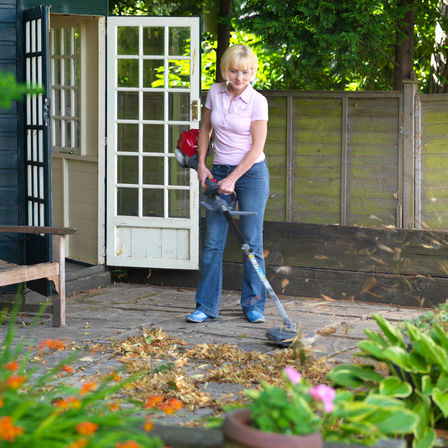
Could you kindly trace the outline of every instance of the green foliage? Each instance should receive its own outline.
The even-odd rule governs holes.
[[[12,101],[18,100],[22,101],[25,94],[42,93],[44,89],[37,87],[32,87],[24,85],[18,84],[13,73],[7,73],[0,70],[0,108],[6,109],[11,106]]]
[[[261,391],[250,390],[245,393],[251,399],[249,407],[253,426],[263,431],[291,435],[311,434],[320,430],[326,442],[372,444],[384,439],[412,433],[417,425],[418,417],[412,410],[406,409],[405,404],[399,397],[409,395],[409,390],[401,384],[385,383],[385,391],[395,394],[387,394],[382,391],[373,391],[367,394],[356,394],[346,389],[340,388],[336,393],[330,386],[322,385],[313,387],[301,378],[300,374],[289,367],[284,370],[288,379],[283,387],[275,387],[263,382]],[[348,370],[353,370],[361,377],[369,381],[378,381],[383,377],[372,370],[364,372],[349,365]],[[362,382],[345,382],[350,388],[354,385],[359,386]]]
[[[379,374],[372,364],[364,365],[349,364],[335,367],[328,375],[335,385],[355,387],[361,397],[379,393],[392,399],[399,399],[407,408],[418,414],[418,421],[413,431],[414,437],[413,444],[414,448],[429,448],[435,444],[435,428],[448,429],[448,338],[444,330],[434,321],[430,329],[418,327],[406,321],[402,330],[392,325],[380,315],[373,316],[381,331],[365,330],[368,339],[357,344],[361,350],[358,355],[387,366],[387,373]]]
[[[396,62],[395,47],[404,37],[401,31],[402,21],[408,7],[389,0],[337,0],[329,1],[309,0],[305,1],[289,0],[248,0],[235,14],[234,27],[238,30],[256,35],[258,39],[257,51],[264,51],[276,56],[274,64],[276,73],[272,73],[273,88],[307,89],[392,90],[394,85],[394,73]],[[446,21],[440,13],[438,0],[415,0],[415,61],[414,66],[423,91],[427,90],[431,66],[431,55],[441,50],[447,53],[446,42],[444,50],[434,39],[435,23],[440,23],[443,29],[448,30]]]
[[[0,354],[0,445],[7,442],[16,447],[44,447],[48,448],[77,447],[137,447],[160,448],[164,445],[158,437],[150,437],[143,429],[144,418],[142,415],[144,411],[140,409],[140,417],[129,405],[117,402],[117,396],[122,388],[135,378],[124,381],[117,377],[117,373],[112,373],[97,383],[87,382],[78,387],[67,384],[66,374],[70,374],[70,364],[76,355],[69,356],[43,374],[41,365],[34,368],[30,362],[30,358],[64,348],[63,341],[51,339],[42,342],[38,348],[15,341],[15,320],[20,300],[16,298],[17,305],[10,318],[8,330]]]
[[[353,393],[344,389],[338,389],[335,401],[335,410],[327,418],[323,427],[323,437],[328,442],[351,443],[371,445],[381,440],[405,435],[413,432],[418,422],[418,417],[413,411],[406,409],[403,401],[385,395],[381,393],[370,393],[365,396]]]
[[[421,330],[429,330],[433,329],[435,323],[441,328],[446,331],[448,330],[448,303],[443,303],[438,305],[433,309],[427,312],[412,320],[411,323]]]
[[[313,405],[312,398],[308,391],[310,387],[306,382],[302,381],[294,385],[288,381],[284,389],[263,383],[261,391],[246,391],[247,396],[251,399],[250,409],[251,413],[251,419],[255,427],[266,432],[271,432],[289,435],[296,435],[311,434],[319,430],[321,425],[321,419]]]

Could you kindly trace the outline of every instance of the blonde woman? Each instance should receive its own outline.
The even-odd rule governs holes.
[[[233,45],[227,49],[222,58],[220,69],[225,82],[212,85],[207,96],[198,139],[198,176],[203,188],[208,177],[215,178],[218,182],[220,196],[229,202],[231,193],[236,192],[239,210],[256,212],[255,215],[240,216],[241,230],[246,241],[252,249],[260,266],[264,271],[263,242],[263,226],[264,212],[269,192],[269,174],[265,158],[264,149],[267,134],[268,106],[266,98],[254,89],[250,83],[256,78],[258,64],[257,57],[249,46],[242,45]],[[228,230],[228,223],[220,211],[206,211],[206,234],[202,258],[200,278],[196,293],[196,310],[185,318],[189,322],[198,323],[218,319],[222,285],[222,272],[223,256]],[[241,304],[244,315],[251,323],[265,322],[264,313],[267,292],[251,264],[246,260],[244,264],[241,297]],[[207,169],[205,161],[212,131],[214,131],[214,154],[212,170]]]

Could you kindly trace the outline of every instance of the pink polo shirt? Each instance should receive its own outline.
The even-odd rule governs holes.
[[[211,122],[215,131],[214,150],[214,164],[238,165],[252,146],[251,125],[252,121],[261,120],[268,120],[268,104],[266,98],[258,92],[249,84],[243,92],[230,103],[231,98],[225,82],[212,85],[209,91],[205,105],[207,109],[211,110]],[[263,151],[254,163],[263,161],[266,158]]]

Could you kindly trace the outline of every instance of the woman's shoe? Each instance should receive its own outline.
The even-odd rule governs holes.
[[[246,318],[252,323],[264,323],[265,321],[265,319],[262,313],[254,310],[250,311],[249,310],[246,314]]]
[[[186,321],[188,322],[197,323],[201,323],[207,321],[213,320],[214,318],[206,314],[199,310],[196,310],[191,314],[186,317]]]

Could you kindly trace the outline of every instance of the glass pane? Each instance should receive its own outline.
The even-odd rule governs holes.
[[[71,84],[70,76],[71,72],[70,73],[71,67],[71,62],[70,58],[65,58],[67,59],[63,59],[62,62],[64,65],[64,77],[63,84],[66,86],[70,86]]]
[[[74,95],[73,116],[79,117],[80,113],[79,94],[79,90],[74,90]]]
[[[117,83],[118,87],[139,87],[139,61],[136,59],[118,59],[117,64]]]
[[[52,50],[54,55],[58,55],[60,54],[61,38],[61,29],[59,28],[55,28],[51,31],[53,31],[53,46]]]
[[[71,43],[71,28],[65,28],[63,29],[64,35],[64,54],[66,55],[70,55],[72,54]]]
[[[75,133],[74,138],[75,138],[74,143],[74,148],[79,148],[80,146],[80,125],[78,121],[74,121],[74,129]]]
[[[120,215],[134,216],[138,216],[138,189],[126,188],[117,188],[117,214]]]
[[[59,59],[55,59],[54,62],[54,83],[56,84],[60,84],[61,82],[61,69],[60,71],[61,60]]]
[[[184,121],[189,121],[190,117],[190,93],[186,92],[180,93],[169,93],[169,120]]]
[[[118,92],[117,95],[117,114],[119,119],[138,119],[139,114],[138,107],[138,92]]]
[[[67,117],[71,117],[72,115],[72,110],[71,91],[69,90],[63,90],[65,97],[65,108],[64,115]]]
[[[164,92],[143,92],[143,120],[163,120],[164,116],[164,106],[163,108]]]
[[[143,55],[164,55],[164,27],[143,27]]]
[[[61,145],[61,120],[58,119],[53,121],[54,131],[55,140],[53,143],[53,145],[60,147]]]
[[[117,54],[124,55],[138,55],[138,44],[139,40],[138,35],[138,27],[117,27]]]
[[[117,156],[117,182],[127,184],[138,184],[138,157],[128,156]]]
[[[79,86],[80,84],[80,64],[79,59],[75,59],[73,60],[74,66],[74,72],[75,77],[74,84],[75,86]]]
[[[172,185],[189,186],[190,180],[190,169],[182,168],[178,161],[174,157],[169,159],[169,184]]]
[[[163,217],[164,215],[163,209],[164,205],[163,190],[144,189],[143,192],[143,216],[152,216]]]
[[[164,149],[163,140],[164,142],[164,129],[163,125],[143,125],[143,152],[159,152],[163,153]]]
[[[133,151],[138,152],[138,124],[117,124],[117,151]]]
[[[189,191],[169,190],[169,216],[171,217],[186,218],[190,218],[189,195]]]
[[[149,156],[143,158],[143,184],[158,185],[164,185],[164,157],[157,157]]]
[[[54,96],[53,103],[54,111],[54,115],[60,115],[60,111],[61,91],[58,89],[54,89],[53,92]]]
[[[190,54],[190,27],[169,27],[169,55],[181,55],[185,56]]]
[[[72,146],[72,123],[71,121],[67,121],[66,124],[66,140],[65,145],[67,148],[71,148]]]
[[[186,131],[190,129],[189,125],[171,125],[168,129],[168,150],[170,153],[174,153],[174,151],[177,145],[177,142],[182,132]]]
[[[164,62],[160,60],[143,60],[143,87],[150,87],[154,88],[159,87],[164,87]]]
[[[78,28],[75,28],[74,44],[75,46],[74,50],[74,54],[79,55],[80,53],[80,33]]]
[[[190,88],[190,60],[175,60],[177,61],[169,60],[169,87],[174,88],[178,87],[183,88]]]

